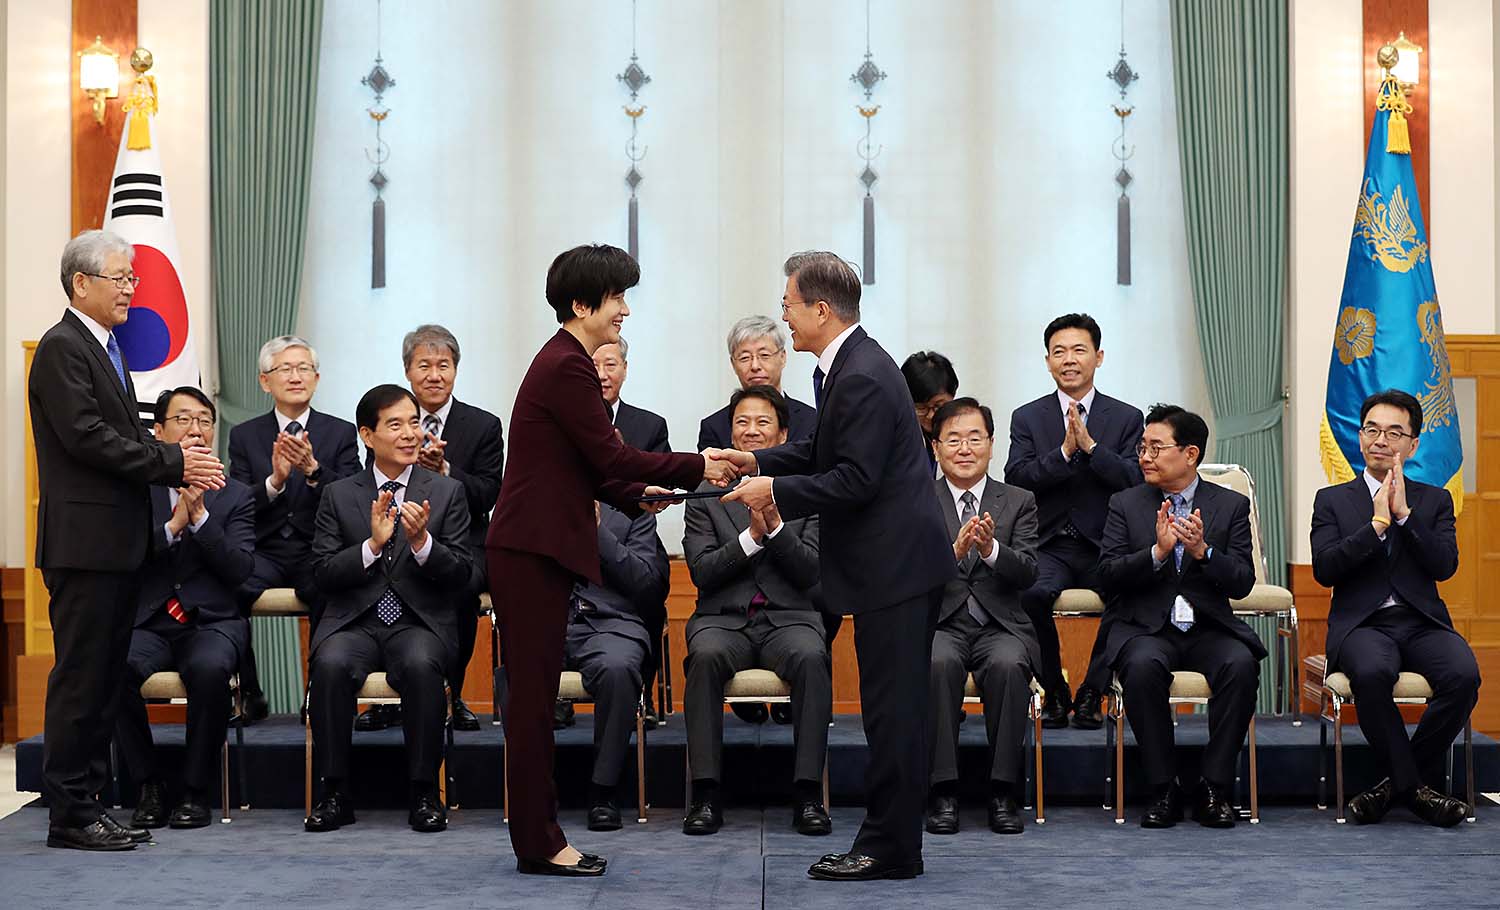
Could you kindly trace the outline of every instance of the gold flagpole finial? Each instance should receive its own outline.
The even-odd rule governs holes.
[[[138,47],[131,53],[130,64],[136,75],[130,94],[122,106],[123,110],[129,114],[127,149],[140,150],[151,148],[150,117],[156,115],[158,108],[157,88],[154,77],[148,73],[154,64],[153,54],[146,48]]]

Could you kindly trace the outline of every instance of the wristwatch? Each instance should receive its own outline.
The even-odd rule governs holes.
[[[324,467],[320,464],[315,470],[305,475],[306,481],[312,484],[317,484],[324,472]]]

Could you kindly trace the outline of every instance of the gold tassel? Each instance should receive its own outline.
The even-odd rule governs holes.
[[[136,78],[130,94],[121,109],[129,113],[127,148],[131,150],[143,150],[151,147],[150,118],[158,112],[155,77],[145,74],[140,74]]]
[[[1412,112],[1413,108],[1406,98],[1394,76],[1387,72],[1382,81],[1377,100],[1377,110],[1389,111],[1390,115],[1388,120],[1386,152],[1396,154],[1411,154],[1409,127],[1405,115]]]

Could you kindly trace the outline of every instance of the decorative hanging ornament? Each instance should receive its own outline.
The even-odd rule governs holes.
[[[383,164],[389,160],[390,150],[382,135],[382,125],[392,111],[383,104],[383,94],[397,83],[384,67],[381,51],[381,2],[377,0],[377,50],[373,67],[367,75],[361,78],[361,83],[374,91],[374,103],[366,110],[375,127],[375,144],[373,149],[366,148],[366,157],[375,168],[368,181],[375,188],[375,198],[372,204],[372,234],[371,287],[377,289],[386,287],[385,236],[386,213],[383,192],[389,181],[383,171]]]
[[[1120,131],[1112,146],[1112,154],[1120,164],[1113,178],[1120,192],[1117,202],[1117,285],[1127,286],[1132,283],[1131,266],[1131,218],[1129,188],[1134,178],[1125,163],[1134,156],[1134,147],[1126,144],[1127,122],[1134,110],[1133,106],[1124,106],[1128,89],[1140,77],[1127,61],[1124,39],[1125,1],[1121,0],[1121,41],[1118,61],[1106,75],[1118,87],[1120,103],[1111,106],[1118,120]]]
[[[639,211],[637,190],[644,178],[637,166],[644,159],[647,149],[638,145],[638,132],[639,122],[646,109],[645,105],[637,103],[640,90],[653,80],[639,64],[636,46],[636,0],[632,0],[632,51],[628,66],[615,78],[630,91],[630,103],[624,105],[624,112],[630,120],[631,133],[625,147],[626,156],[631,163],[625,174],[625,180],[630,192],[628,208],[627,250],[632,257],[639,260]]]
[[[866,51],[863,62],[849,79],[863,89],[866,104],[855,106],[865,123],[865,136],[856,144],[856,153],[866,163],[857,177],[865,190],[863,201],[863,237],[862,280],[865,285],[875,284],[875,214],[872,190],[879,177],[870,163],[883,151],[883,146],[874,147],[872,140],[873,120],[881,107],[872,103],[874,88],[888,76],[873,60],[870,44],[870,4],[866,1]]]

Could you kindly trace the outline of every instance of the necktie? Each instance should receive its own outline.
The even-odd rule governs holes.
[[[392,624],[401,616],[403,603],[393,587],[388,586],[386,590],[375,604],[377,618],[388,626]],[[388,563],[394,559],[397,535],[399,530],[399,519],[397,527],[382,549],[382,558]],[[391,511],[395,511],[399,508],[393,495],[403,486],[399,481],[385,481],[379,488],[381,492],[391,492],[393,496],[391,504]]]
[[[815,367],[812,378],[815,403],[815,407],[821,411],[822,406],[822,396],[825,374],[821,367]]]
[[[753,619],[758,613],[763,608],[770,602],[761,591],[757,590],[750,602],[747,612],[747,617]]]
[[[302,432],[303,427],[298,420],[291,420],[286,426],[284,432],[290,436],[296,436]]]
[[[121,351],[114,335],[110,332],[106,345],[107,354],[115,370],[122,387],[128,389]]]
[[[1176,518],[1188,518],[1188,512],[1185,498],[1181,494],[1173,493],[1168,496],[1172,506],[1171,513]],[[1179,541],[1174,545],[1173,553],[1176,570],[1180,573],[1182,568],[1185,545]],[[1179,620],[1175,618],[1172,621],[1174,626],[1185,632],[1193,625],[1193,621]]]
[[[170,617],[179,623],[185,624],[189,621],[186,613],[177,597],[173,596],[168,599],[165,605],[165,610]]]
[[[960,498],[961,506],[960,520],[961,526],[967,523],[977,516],[977,501],[972,491],[965,491]],[[972,594],[966,600],[966,609],[975,622],[982,626],[988,622],[988,616]],[[962,573],[966,576],[970,573],[980,557],[975,549],[971,549],[965,556],[961,564]]]
[[[1077,410],[1081,421],[1086,427],[1088,420],[1088,413],[1086,408],[1082,402],[1077,402]]]
[[[422,422],[425,434],[430,434],[433,438],[441,438],[441,425],[438,417],[434,414],[429,414],[424,417]],[[424,440],[423,446],[430,445],[429,441]]]

